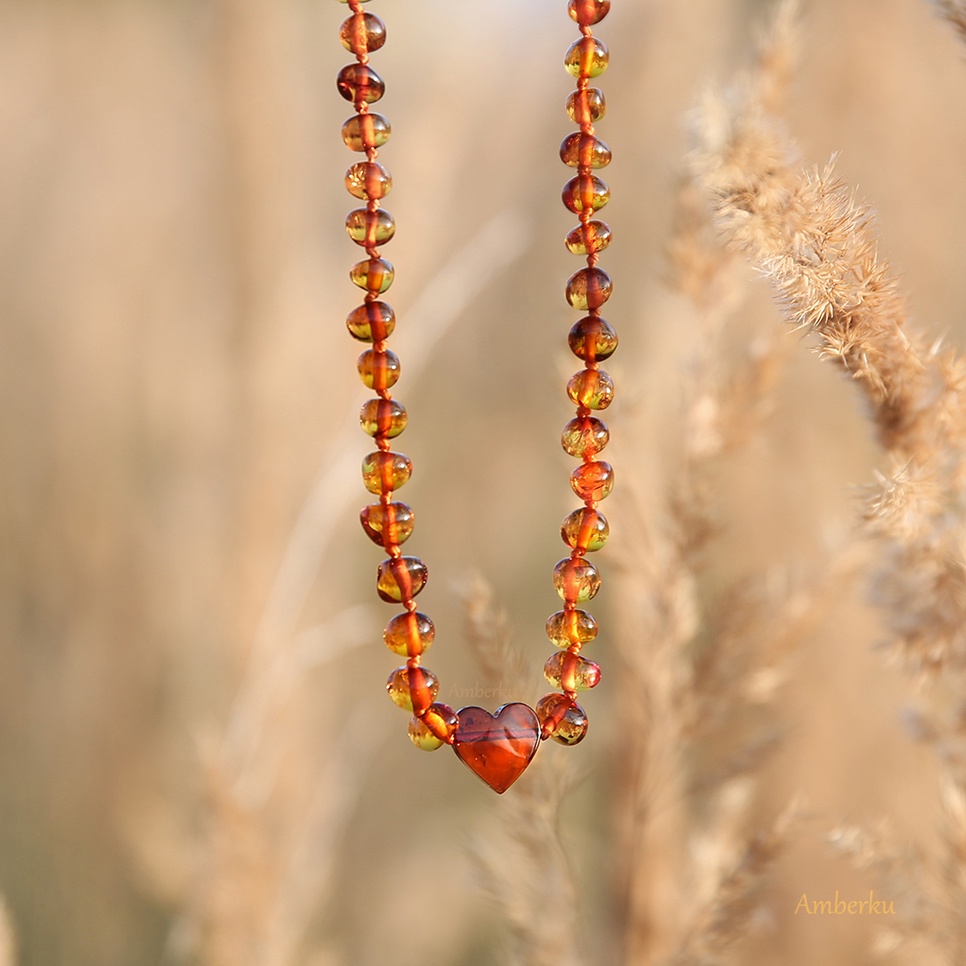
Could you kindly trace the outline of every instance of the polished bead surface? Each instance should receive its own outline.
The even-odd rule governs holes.
[[[581,255],[598,254],[610,245],[612,238],[612,231],[608,224],[599,220],[595,220],[577,226],[569,232],[565,239],[566,246],[572,254]]]
[[[581,507],[568,515],[564,520],[561,526],[561,537],[567,545],[574,549],[591,552],[598,550],[606,544],[609,534],[609,525],[603,514],[598,510],[586,507]]]
[[[563,691],[570,692],[589,690],[597,686],[601,677],[601,670],[597,664],[569,651],[561,651],[550,656],[544,667],[544,676],[551,685]]]
[[[596,37],[582,37],[570,46],[564,58],[564,64],[568,72],[577,78],[581,76],[592,78],[600,75],[606,70],[609,60],[609,52],[605,44]]]
[[[584,644],[595,639],[598,632],[598,624],[591,614],[583,610],[574,608],[561,610],[551,615],[546,622],[546,632],[549,639],[558,647],[566,648],[576,644]]]
[[[574,167],[602,168],[610,164],[612,159],[612,153],[608,146],[597,136],[582,132],[573,132],[564,139],[560,148],[560,156],[562,161],[569,166]]]
[[[553,571],[553,583],[558,594],[565,602],[576,603],[587,601],[595,596],[600,589],[601,579],[596,567],[583,557],[568,557],[558,562]]]
[[[411,711],[418,715],[426,711],[435,700],[439,691],[439,684],[435,675],[430,671],[421,667],[402,666],[393,671],[387,682],[387,692],[394,703],[405,710]]]
[[[364,431],[372,437],[387,438],[393,438],[401,434],[405,429],[408,417],[404,406],[396,400],[389,400],[381,398],[374,398],[365,403],[360,412],[360,422]]]
[[[573,91],[568,96],[566,103],[566,111],[571,120],[580,125],[590,124],[604,117],[606,113],[606,102],[603,92],[597,88],[588,88]]]
[[[371,343],[384,341],[391,335],[395,327],[395,313],[389,304],[381,301],[372,301],[359,306],[350,312],[346,320],[346,325],[351,335],[359,341]]]
[[[429,751],[437,749],[448,742],[454,734],[457,728],[459,720],[455,711],[447,705],[440,703],[434,703],[420,716],[414,716],[410,723],[409,730],[409,737],[418,748]]]
[[[387,559],[380,564],[377,575],[377,592],[380,598],[388,602],[400,602],[412,599],[424,588],[428,579],[428,567],[416,557],[403,556]]]
[[[569,745],[577,744],[585,737],[588,727],[587,716],[581,707],[564,694],[547,694],[537,703],[536,712],[542,727],[542,733],[562,744]]]
[[[360,56],[379,49],[384,45],[386,38],[386,26],[380,18],[374,15],[366,13],[353,15],[343,22],[340,29],[340,39],[344,47],[354,54]]]
[[[419,612],[405,612],[394,617],[387,625],[383,633],[384,642],[389,649],[400,656],[409,657],[417,657],[426,651],[432,644],[435,637],[435,628],[430,618]]]
[[[567,394],[573,403],[591,410],[602,410],[607,408],[613,400],[615,393],[614,383],[610,376],[602,370],[592,370],[584,369],[574,374],[568,382],[567,387]]]
[[[364,208],[358,208],[349,212],[346,219],[346,230],[352,240],[358,244],[368,248],[388,242],[395,235],[395,223],[391,215],[383,209],[371,210]]]
[[[345,144],[350,150],[358,152],[365,152],[372,148],[382,147],[388,140],[391,135],[391,126],[387,118],[380,114],[373,112],[362,114],[356,114],[346,120],[342,126],[342,137]]]
[[[597,24],[608,14],[611,4],[611,0],[569,0],[568,7],[568,12],[571,18],[583,27]]]
[[[378,162],[368,161],[354,163],[347,171],[345,177],[345,185],[350,194],[360,199],[367,200],[378,200],[384,198],[391,190],[393,184],[391,175],[385,167]]]
[[[587,174],[581,174],[568,181],[562,190],[562,198],[564,205],[572,212],[577,214],[586,209],[597,211],[608,203],[610,196],[610,190],[605,182],[593,175]]]
[[[354,284],[368,292],[378,295],[388,290],[394,279],[394,269],[391,263],[383,258],[372,257],[355,263],[351,268],[349,274],[350,279]]]
[[[380,392],[390,389],[398,380],[401,369],[398,357],[392,352],[388,350],[380,351],[370,349],[361,354],[357,362],[357,369],[364,384],[370,389]]]
[[[369,492],[379,495],[390,493],[400,488],[410,479],[413,467],[409,458],[401,453],[377,451],[367,455],[362,461],[362,476],[365,487]]]
[[[604,449],[609,441],[609,430],[603,422],[595,417],[576,417],[567,423],[562,434],[561,441],[563,449],[570,455],[579,458],[583,458],[592,456]]]
[[[568,343],[571,350],[577,357],[589,363],[606,360],[615,352],[618,345],[618,337],[612,326],[605,320],[596,316],[588,316],[575,323],[568,334]]]
[[[415,514],[407,504],[399,502],[385,504],[379,503],[364,507],[360,513],[360,521],[365,532],[373,542],[388,549],[392,546],[404,543],[413,533],[415,522]]]
[[[572,488],[578,497],[587,502],[597,502],[607,497],[612,492],[614,481],[614,471],[610,464],[604,461],[596,461],[579,465],[571,474],[570,480]]]
[[[344,66],[338,73],[336,82],[338,91],[345,100],[354,102],[357,106],[377,101],[385,94],[385,84],[381,77],[370,66],[359,63]]]
[[[522,703],[512,703],[501,707],[492,715],[484,709],[470,706],[458,711],[459,724],[454,737],[453,748],[459,759],[495,791],[502,794],[519,778],[535,754],[540,741],[540,723],[533,709]]]
[[[581,269],[568,280],[565,291],[567,300],[574,308],[583,311],[599,309],[611,296],[613,289],[613,283],[609,275],[601,269],[595,267]]]

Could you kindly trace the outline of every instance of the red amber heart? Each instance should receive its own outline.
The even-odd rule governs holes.
[[[499,794],[505,792],[521,775],[535,755],[540,739],[540,724],[536,714],[530,707],[522,703],[511,703],[501,707],[492,715],[484,709],[472,706],[461,709],[458,714],[459,722],[453,745],[456,754],[470,769]]]

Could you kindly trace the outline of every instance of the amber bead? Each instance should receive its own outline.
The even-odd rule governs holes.
[[[597,77],[606,70],[609,60],[609,52],[605,44],[597,38],[590,36],[585,36],[573,43],[568,50],[564,59],[564,64],[568,72],[577,77]]]
[[[413,533],[415,522],[415,513],[406,503],[393,502],[386,504],[378,503],[364,507],[360,514],[360,521],[364,530],[373,542],[388,549],[392,546],[404,543]]]
[[[394,268],[388,260],[381,258],[374,257],[356,262],[350,269],[349,274],[350,280],[360,288],[375,295],[382,294],[390,287],[394,279]]]
[[[582,256],[587,255],[598,254],[608,247],[612,239],[612,232],[609,226],[603,221],[596,220],[577,226],[569,232],[565,239],[566,246],[571,253]]]
[[[386,27],[383,21],[377,16],[367,13],[354,15],[345,20],[340,29],[340,38],[343,46],[354,54],[358,56],[380,49],[384,45],[386,38]]]
[[[459,719],[455,711],[447,705],[440,703],[434,703],[420,716],[414,716],[409,725],[409,737],[418,748],[429,751],[435,750],[447,743],[455,733],[459,723]]]
[[[439,691],[439,684],[435,675],[430,671],[421,667],[402,666],[393,671],[387,682],[387,692],[394,703],[405,710],[411,711],[418,715],[424,713],[436,699]]]
[[[618,337],[612,326],[605,320],[597,316],[588,316],[575,323],[568,334],[568,343],[571,350],[577,357],[589,363],[593,363],[607,359],[615,352],[618,345]]]
[[[577,214],[586,209],[597,211],[608,203],[610,196],[610,190],[605,182],[593,175],[587,174],[581,174],[568,181],[562,190],[562,198],[564,205],[572,212]]]
[[[597,88],[586,88],[572,91],[566,100],[566,111],[571,120],[581,126],[590,124],[604,117],[606,113],[606,103],[603,92]]]
[[[579,465],[571,474],[570,480],[572,488],[578,497],[587,502],[598,502],[608,496],[613,489],[614,479],[614,471],[610,464],[604,461],[596,461]]]
[[[568,280],[565,291],[567,300],[574,308],[584,311],[599,309],[611,296],[613,289],[613,283],[609,275],[601,269],[595,267],[581,269]]]
[[[351,335],[359,341],[370,343],[385,341],[395,329],[395,313],[389,304],[381,301],[372,301],[359,306],[350,312],[346,320],[346,325]]]
[[[563,691],[570,692],[589,690],[595,687],[600,682],[601,672],[597,664],[569,651],[561,651],[550,656],[544,667],[544,676],[551,685]]]
[[[583,644],[595,639],[598,632],[598,624],[594,617],[586,611],[579,609],[565,609],[552,614],[546,622],[546,633],[551,642],[562,648],[566,648],[576,644]]]
[[[388,242],[395,235],[395,222],[391,215],[383,209],[370,210],[366,208],[358,208],[349,212],[346,219],[346,230],[352,240],[363,247],[370,248]]]
[[[385,167],[376,161],[367,161],[354,163],[347,171],[345,177],[345,185],[350,194],[358,198],[366,200],[378,200],[384,198],[391,190],[393,184],[391,175]]]
[[[402,556],[385,560],[379,565],[377,579],[377,591],[380,598],[388,602],[400,602],[414,598],[425,586],[428,579],[428,567],[416,557]]]
[[[342,137],[345,144],[350,150],[358,152],[365,152],[372,148],[379,148],[387,142],[391,134],[391,126],[387,118],[380,114],[372,112],[357,114],[346,120],[342,126]]]
[[[605,448],[609,440],[609,430],[603,422],[595,417],[576,417],[566,424],[561,439],[563,448],[569,455],[579,458],[591,457]]]
[[[364,384],[369,388],[375,391],[380,392],[390,389],[398,380],[401,369],[400,362],[397,356],[389,350],[379,351],[371,349],[361,354],[357,362],[357,368]]]
[[[535,709],[542,728],[542,733],[565,745],[573,745],[579,743],[587,733],[588,725],[587,717],[583,709],[564,694],[551,693],[541,698]]]
[[[358,106],[378,101],[385,94],[385,84],[381,77],[367,64],[356,63],[345,66],[340,70],[336,80],[337,88],[342,97]]]
[[[577,22],[581,27],[591,26],[601,21],[608,13],[611,5],[610,0],[569,0],[568,7],[568,12],[571,18]]]
[[[606,519],[600,511],[586,507],[581,507],[567,516],[561,526],[561,535],[565,543],[572,548],[584,551],[595,551],[603,547],[609,537],[609,525]]]
[[[608,407],[613,400],[615,393],[614,383],[610,376],[602,370],[593,370],[585,369],[573,374],[567,385],[567,394],[573,403],[591,410],[602,410]]]
[[[597,568],[583,557],[568,557],[558,562],[553,571],[553,582],[558,594],[564,601],[573,603],[586,601],[594,597],[599,590],[601,581]]]
[[[369,492],[380,495],[390,493],[400,488],[411,478],[412,464],[408,457],[400,453],[377,451],[367,455],[362,461],[362,474],[364,485]]]
[[[373,437],[386,438],[393,438],[401,434],[405,429],[408,417],[404,406],[396,400],[389,400],[381,398],[374,398],[365,403],[360,412],[360,421],[364,432]]]
[[[560,148],[560,156],[562,161],[570,167],[586,167],[595,169],[604,167],[611,163],[612,153],[607,145],[595,135],[582,132],[573,132],[564,139]]]
[[[411,657],[418,657],[432,645],[435,635],[435,628],[430,618],[419,612],[405,612],[394,617],[387,625],[383,633],[384,642],[389,649],[400,656]]]

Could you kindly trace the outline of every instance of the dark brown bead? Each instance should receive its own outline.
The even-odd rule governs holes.
[[[605,116],[606,112],[606,103],[603,92],[597,88],[586,88],[573,91],[568,97],[566,103],[566,110],[569,117],[579,125],[591,124]]]
[[[394,502],[389,504],[378,503],[364,507],[360,514],[360,521],[365,532],[373,542],[383,547],[388,551],[390,547],[402,544],[411,536],[415,523],[415,513],[406,503]]]
[[[358,340],[364,342],[379,342],[388,338],[395,329],[395,316],[393,310],[389,304],[381,301],[372,301],[360,306],[350,312],[346,320],[347,327],[351,335]]]
[[[560,156],[562,161],[570,167],[583,167],[597,169],[611,164],[612,154],[608,146],[599,138],[588,133],[580,132],[574,132],[565,138],[560,147]]]
[[[355,197],[365,200],[379,200],[386,196],[392,188],[392,177],[386,168],[378,162],[367,161],[354,163],[347,171],[345,177],[345,184],[348,191]]]
[[[613,284],[609,275],[600,268],[583,268],[575,273],[568,281],[566,287],[566,297],[571,306],[579,310],[597,310],[612,296]]]
[[[605,206],[610,198],[610,190],[606,183],[594,175],[588,174],[579,174],[566,183],[562,192],[562,199],[564,204],[571,212],[578,214],[582,211],[588,209],[596,211]]]
[[[611,4],[610,0],[569,0],[568,11],[570,17],[582,27],[591,26],[603,20],[609,12]]]
[[[370,349],[361,354],[356,365],[364,385],[377,392],[382,392],[389,389],[397,383],[400,373],[400,363],[398,357],[389,350],[381,351]]]
[[[380,49],[384,45],[386,38],[386,28],[384,22],[377,16],[367,13],[350,16],[340,27],[340,38],[344,47],[357,56],[361,56],[369,52]]]
[[[389,400],[381,398],[368,400],[363,406],[360,413],[360,420],[363,430],[372,437],[381,439],[394,438],[404,431],[408,417],[404,406],[396,400]]]
[[[595,220],[577,226],[565,237],[565,244],[570,252],[577,255],[589,255],[598,254],[609,246],[613,237],[610,227],[603,221]]]
[[[568,336],[568,343],[571,350],[577,357],[589,363],[606,360],[616,351],[618,344],[618,337],[612,326],[605,320],[596,316],[586,316],[573,325]]]
[[[385,91],[385,83],[371,67],[365,64],[355,63],[343,67],[337,76],[337,88],[342,97],[354,103],[357,107],[377,101],[382,97]]]

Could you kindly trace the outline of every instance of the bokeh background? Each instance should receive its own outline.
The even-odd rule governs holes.
[[[354,520],[366,498],[357,471],[368,444],[355,415],[366,396],[342,319],[358,300],[345,272],[359,255],[341,227],[350,206],[339,125],[351,113],[332,80],[348,58],[336,35],[347,8],[331,0],[5,0],[0,7],[0,882],[22,966],[145,966],[156,963],[473,965],[503,961],[516,927],[484,870],[495,861],[520,880],[539,872],[497,836],[505,799],[491,795],[444,751],[424,756],[406,740],[406,718],[381,692],[394,660],[378,639],[391,610],[374,599],[375,551]],[[559,202],[569,80],[560,62],[575,33],[561,0],[382,3],[367,7],[387,20],[390,41],[372,60],[389,87],[381,106],[395,132],[380,155],[395,177],[392,303],[401,321],[392,343],[405,368],[397,393],[411,413],[403,448],[417,468],[405,495],[419,516],[412,547],[431,567],[421,605],[437,622],[438,640],[427,658],[450,704],[486,682],[467,645],[467,597],[481,627],[508,628],[530,671],[495,681],[504,701],[540,697],[544,618],[557,607],[548,574],[562,552],[556,529],[573,502],[557,437],[568,415],[565,280],[576,264],[560,242],[572,219]],[[749,822],[764,822],[800,792],[808,805],[759,898],[751,936],[735,963],[871,963],[881,924],[872,917],[795,917],[798,898],[860,897],[888,886],[829,847],[827,833],[850,823],[884,828],[903,856],[934,851],[939,803],[935,756],[902,726],[917,699],[915,681],[876,650],[882,622],[866,599],[855,524],[860,490],[878,466],[878,449],[854,388],[783,324],[766,288],[738,267],[740,304],[713,344],[725,369],[763,340],[778,339],[784,361],[761,425],[709,478],[717,528],[694,591],[704,621],[724,619],[728,585],[750,575],[780,589],[788,573],[822,571],[832,555],[847,575],[796,648],[783,696],[778,748],[758,770]],[[619,478],[598,606],[604,684],[586,699],[592,731],[580,749],[544,748],[534,767],[566,757],[576,775],[557,818],[578,898],[551,874],[539,882],[543,903],[519,910],[577,935],[584,963],[624,962],[619,779],[628,767],[614,635],[648,646],[633,596],[651,594],[640,534],[665,528],[681,462],[690,384],[708,343],[694,307],[668,284],[670,243],[694,103],[748,64],[769,4],[756,0],[619,0],[597,32],[612,49],[601,134],[616,154],[608,173],[615,243],[603,259],[617,286],[607,314],[622,338],[611,366],[620,394],[608,417]],[[955,344],[965,340],[966,68],[962,43],[927,3],[904,0],[805,0],[785,118],[807,165],[829,160],[874,208],[884,253],[900,273],[916,323]]]

